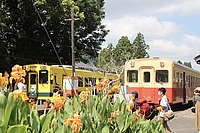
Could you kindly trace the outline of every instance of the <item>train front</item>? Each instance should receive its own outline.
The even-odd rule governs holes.
[[[26,83],[25,83],[27,91],[27,95],[30,99],[31,98],[39,100],[44,100],[48,99],[51,95],[50,78],[50,66],[44,65],[33,64],[31,65],[26,65],[25,68],[27,74],[26,77]]]
[[[172,79],[168,77],[172,77],[172,63],[170,60],[160,59],[148,58],[146,59],[137,59],[126,62],[125,67],[125,85],[127,85],[129,89],[129,94],[133,92],[133,91],[137,91],[139,95],[139,97],[143,97],[147,100],[149,104],[158,104],[159,102],[160,97],[158,95],[158,88],[162,87],[166,88],[167,92],[166,94],[168,98],[170,103],[172,103]]]

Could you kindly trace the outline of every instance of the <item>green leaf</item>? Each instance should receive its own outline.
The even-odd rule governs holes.
[[[65,125],[61,126],[63,127],[57,128],[59,129],[54,132],[56,133],[65,133],[66,129],[65,130]]]
[[[74,106],[74,110],[75,112],[79,112],[81,109],[81,103],[79,101],[78,97],[74,97],[73,100]]]
[[[15,99],[17,100],[14,100],[13,108],[11,114],[9,121],[9,124],[12,125],[19,124],[18,121],[18,112],[19,104],[19,100]]]
[[[109,127],[108,126],[104,126],[102,130],[102,133],[109,133]]]
[[[1,113],[0,118],[0,125],[4,120],[5,113],[4,115],[5,112],[6,105],[7,101],[7,98],[4,94],[0,93],[0,115]]]
[[[64,111],[68,113],[72,113],[73,112],[72,101],[73,100],[69,99],[65,102],[64,109]]]
[[[40,130],[40,122],[37,111],[36,110],[32,110],[31,113],[30,117],[31,115],[30,119],[32,128],[34,133],[38,133]]]
[[[41,125],[41,130],[42,128],[41,133],[44,133],[50,129],[50,124],[53,118],[53,113],[55,112],[51,111],[49,112],[44,116],[43,117],[40,121]]]
[[[10,117],[13,105],[14,101],[13,93],[11,92],[10,94],[9,92],[7,104],[5,110],[5,114],[6,118],[5,116],[4,119],[3,123],[1,123],[0,127],[0,131],[1,133],[5,133],[6,129],[7,131],[8,124]]]
[[[148,120],[143,120],[138,123],[145,126],[149,124],[151,122]]]
[[[121,113],[118,117],[117,115],[116,121],[118,125],[118,127],[121,133],[122,129],[123,130],[125,119],[123,115],[123,113],[121,116]]]
[[[132,115],[127,115],[125,124],[124,129],[122,132],[126,131],[128,127],[129,127],[132,122],[134,116]]]
[[[26,125],[16,125],[9,127],[9,128],[7,132],[8,133],[26,133],[27,132]]]

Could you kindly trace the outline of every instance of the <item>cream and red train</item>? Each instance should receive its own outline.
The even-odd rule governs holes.
[[[125,83],[129,88],[129,93],[136,91],[138,92],[139,96],[144,97],[148,100],[149,103],[158,104],[159,99],[158,92],[158,88],[162,87],[166,88],[166,94],[171,104],[182,103],[186,103],[192,99],[193,94],[193,90],[198,86],[200,86],[200,72],[197,71],[181,64],[168,59],[156,58],[145,58],[141,59],[134,59],[127,62],[126,61],[125,68]]]

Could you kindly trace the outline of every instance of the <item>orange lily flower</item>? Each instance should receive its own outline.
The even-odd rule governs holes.
[[[80,116],[79,115],[75,113],[72,117],[73,118],[69,118],[66,120],[64,120],[64,124],[67,126],[70,126],[73,132],[74,131],[75,133],[79,133],[79,132],[82,127],[82,124],[80,118]]]
[[[25,79],[23,78],[26,74],[25,70],[22,69],[22,66],[16,65],[12,68],[11,77],[13,77],[15,80],[17,85],[18,82],[20,82],[24,83],[25,81]]]
[[[120,115],[115,111],[111,113],[111,116],[115,118],[116,117]]]
[[[54,110],[56,113],[59,109],[64,107],[64,98],[59,95],[58,93],[59,92],[55,93],[51,99],[50,98],[51,102],[50,107],[54,109]]]
[[[112,87],[112,90],[116,93],[120,90],[118,86],[116,85]]]
[[[26,100],[30,100],[29,99],[26,94],[27,93],[20,91],[22,90],[16,90],[12,93],[14,93],[14,99],[19,99],[23,102],[25,102]]]

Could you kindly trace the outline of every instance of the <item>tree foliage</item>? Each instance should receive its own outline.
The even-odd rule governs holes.
[[[184,62],[184,65],[190,68],[192,68],[191,62]]]
[[[192,66],[191,62],[185,62],[181,63],[183,62],[179,60],[176,62],[184,65],[190,68],[192,68]]]
[[[114,48],[112,44],[110,44],[100,52],[98,60],[98,67],[108,71],[113,71],[119,73],[120,70],[121,72],[121,68],[125,63],[125,62],[131,59],[144,58],[148,58],[149,56],[148,52],[146,51],[149,49],[149,45],[146,44],[144,38],[143,34],[139,33],[138,34],[132,44],[130,40],[129,40],[127,36],[123,36],[119,39],[117,44]]]
[[[177,63],[183,64],[181,60],[178,60]]]
[[[138,33],[133,43],[135,55],[134,54],[134,58],[138,59],[139,58],[148,58],[149,56],[148,52],[146,51],[149,49],[149,45],[146,45],[143,34],[139,33]]]
[[[71,17],[71,9],[74,8],[75,14],[75,18],[80,19],[76,21],[74,26],[75,32],[75,51],[76,61],[88,61],[84,59],[85,55],[89,56],[90,58],[94,58],[98,56],[98,52],[103,41],[105,41],[105,37],[108,32],[102,24],[101,21],[105,16],[104,7],[104,0],[89,0],[85,1],[79,0],[34,0],[36,1],[29,0],[23,1],[25,0],[1,0],[0,5],[1,3],[0,16],[1,14],[0,23],[0,43],[1,49],[0,62],[1,62],[0,66],[4,66],[3,70],[8,69],[15,64],[42,63],[55,64],[59,63],[53,48],[47,35],[44,29],[44,25],[45,26],[49,34],[61,60],[65,64],[71,64],[71,21],[69,20]],[[40,19],[39,14],[43,21],[42,23]]]

